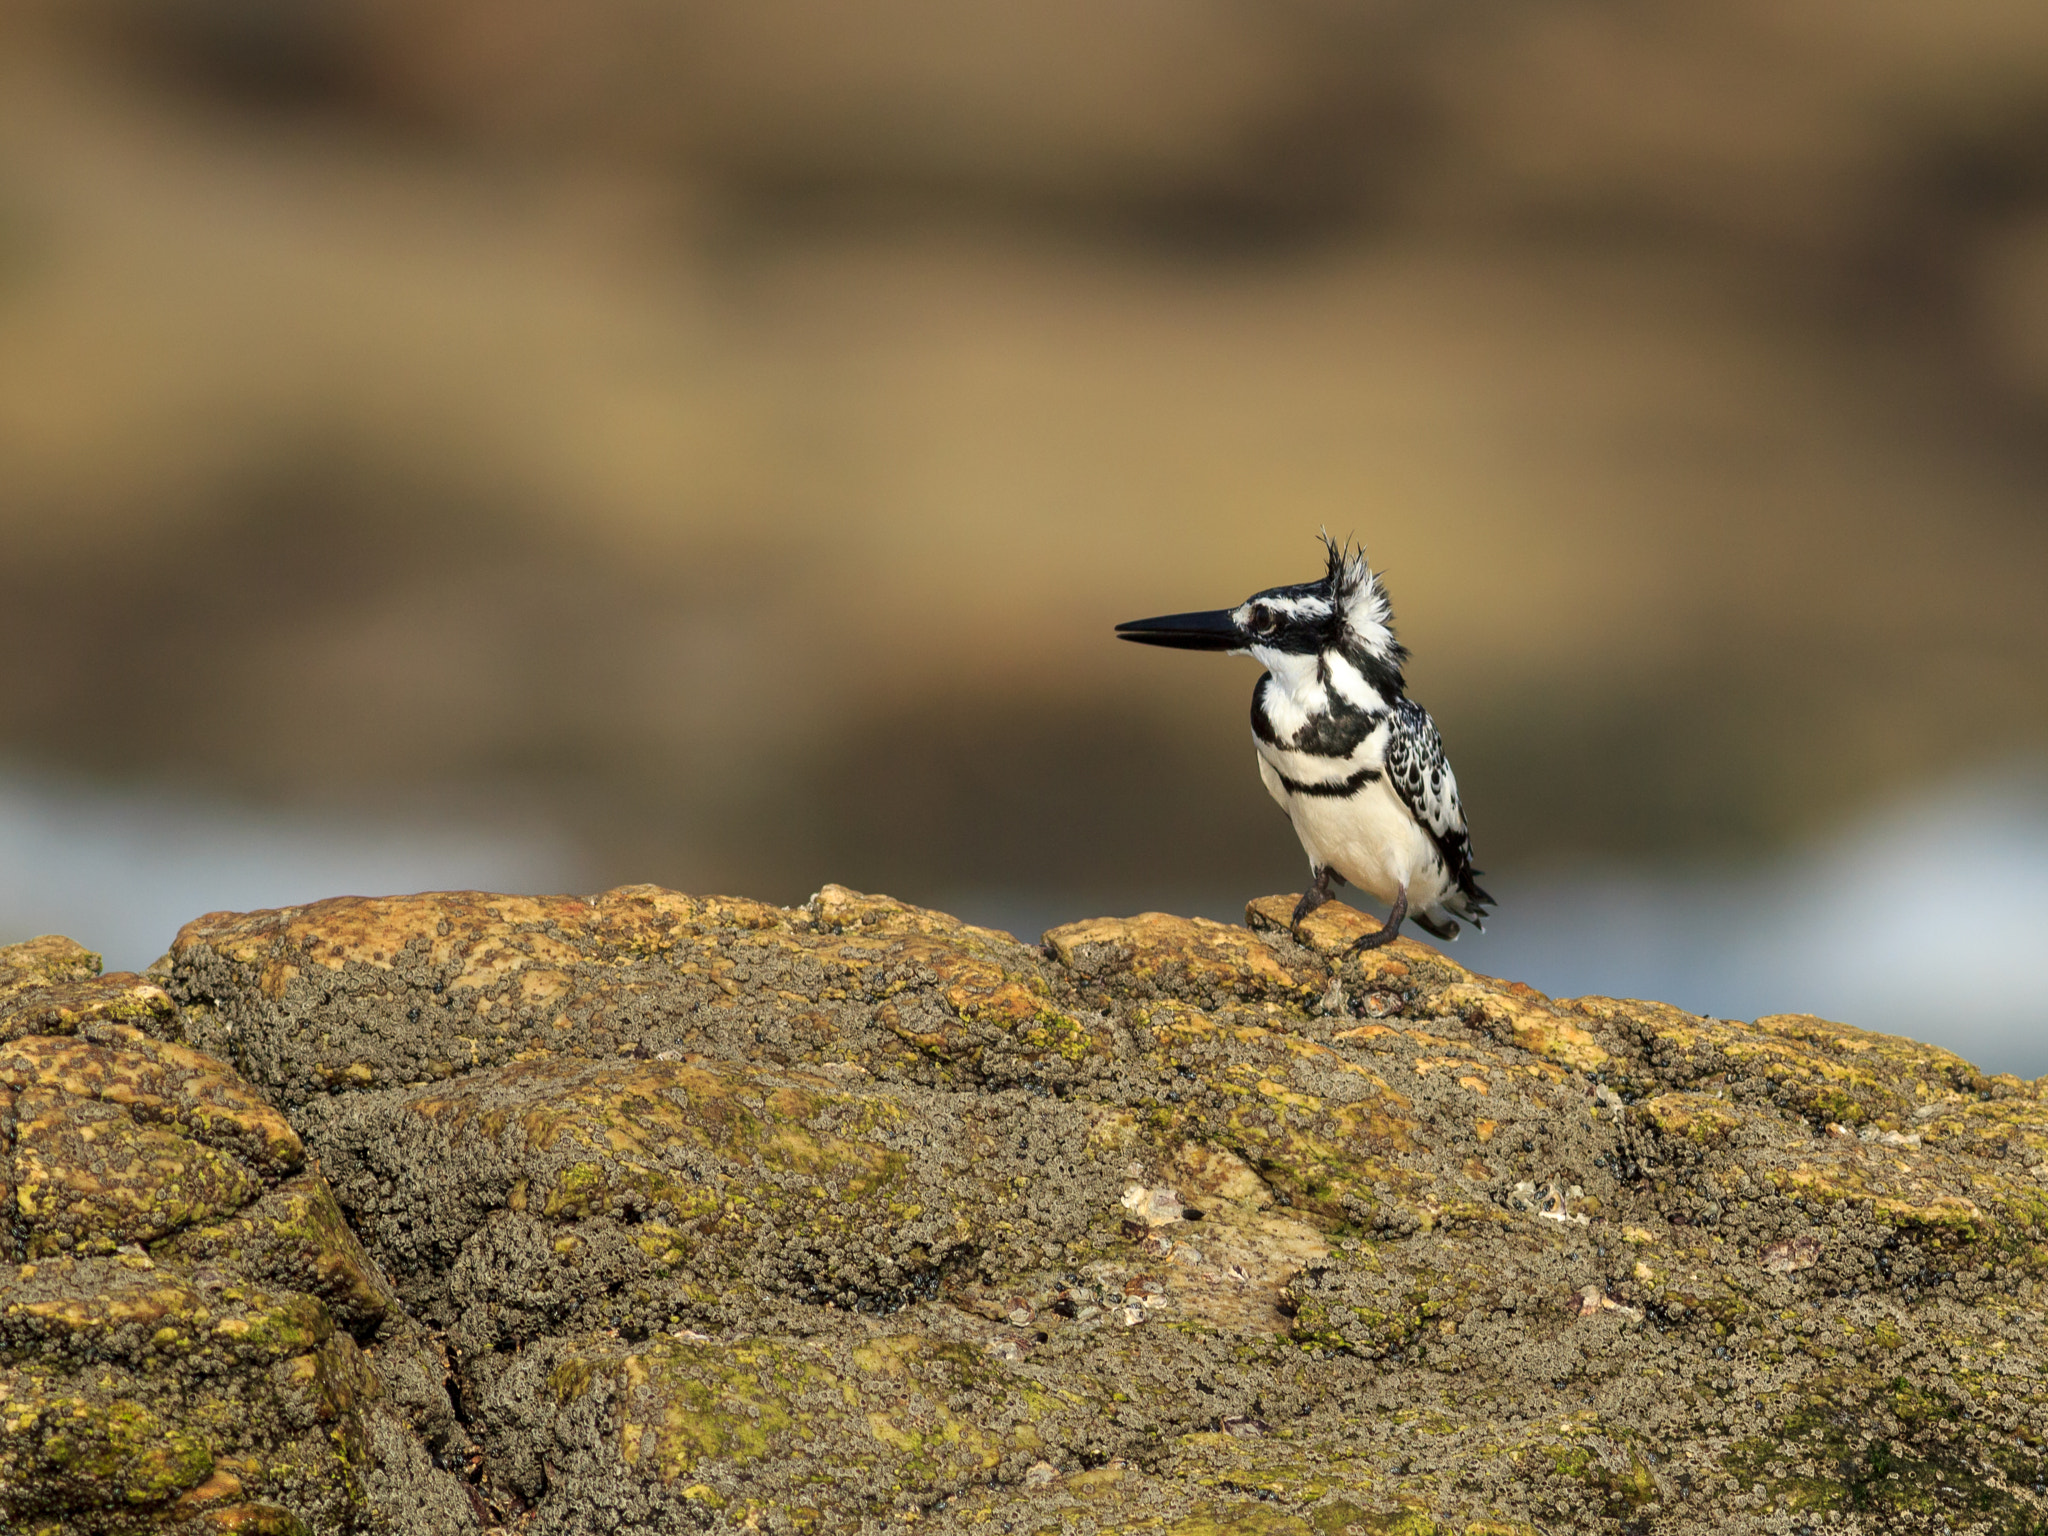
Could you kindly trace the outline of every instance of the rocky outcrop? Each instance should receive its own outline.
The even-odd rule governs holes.
[[[1038,945],[832,886],[798,910],[635,887],[587,900],[458,894],[336,902],[193,922],[149,978],[97,976],[94,957],[54,939],[0,951],[0,1086],[11,1257],[0,1306],[0,1520],[60,1531],[882,1529],[1313,1533],[1552,1530],[2036,1530],[2044,1527],[2041,1278],[2048,1261],[2048,1111],[2033,1084],[1985,1076],[1948,1052],[1803,1016],[1719,1022],[1636,1000],[1557,999],[1465,971],[1417,942],[1339,959],[1364,920],[1331,906],[1289,938],[1286,897],[1253,902],[1245,928],[1154,914],[1070,925]]]
[[[473,1506],[460,1480],[431,1466],[425,1446],[447,1411],[432,1337],[401,1314],[381,1268],[367,1256],[289,1122],[225,1062],[180,1043],[180,1012],[162,986],[129,974],[101,976],[98,957],[65,940],[42,939],[0,950],[0,1187],[10,1268],[0,1272],[0,1528],[88,1533],[164,1529],[280,1533],[361,1528],[382,1517],[397,1528],[425,1531]],[[395,1387],[429,1385],[408,1416],[404,1391],[386,1388],[372,1357],[389,1352]]]

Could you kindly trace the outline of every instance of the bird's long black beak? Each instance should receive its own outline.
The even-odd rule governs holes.
[[[1233,620],[1229,611],[1212,611],[1171,615],[1126,622],[1115,627],[1117,636],[1125,640],[1166,647],[1208,651],[1227,651],[1243,646],[1247,638]]]

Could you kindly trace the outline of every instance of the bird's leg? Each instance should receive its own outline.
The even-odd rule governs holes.
[[[1299,943],[1302,939],[1300,925],[1307,916],[1332,899],[1330,890],[1331,870],[1327,867],[1316,868],[1314,883],[1301,895],[1290,920],[1290,934]]]
[[[1379,930],[1364,935],[1352,942],[1345,954],[1381,947],[1396,938],[1407,913],[1407,890],[1405,884],[1398,889],[1384,925]]]

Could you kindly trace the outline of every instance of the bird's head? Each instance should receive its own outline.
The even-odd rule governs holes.
[[[1349,661],[1381,695],[1399,695],[1405,650],[1395,638],[1387,596],[1361,550],[1339,544],[1324,533],[1328,569],[1317,581],[1262,590],[1231,609],[1171,615],[1122,623],[1115,630],[1120,638],[1140,643],[1254,656],[1275,673],[1290,673],[1319,658]]]

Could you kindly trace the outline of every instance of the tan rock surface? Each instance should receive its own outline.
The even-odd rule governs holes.
[[[634,887],[588,900],[462,894],[332,902],[191,923],[152,979],[95,977],[96,957],[57,939],[0,951],[2,1208],[15,1261],[0,1277],[0,1516],[59,1531],[899,1529],[1285,1533],[1602,1530],[2035,1531],[2048,1511],[2041,1276],[2048,1263],[2048,1115],[2036,1085],[1983,1076],[1950,1053],[1808,1017],[1718,1022],[1637,1000],[1560,999],[1467,971],[1413,940],[1346,957],[1371,920],[1334,905],[1289,937],[1290,896],[1253,902],[1245,928],[1154,914],[1068,925],[1040,946],[832,886],[799,910]]]
[[[101,956],[62,936],[46,935],[0,948],[0,1000],[31,990],[40,991],[70,983],[90,981],[99,977],[103,968]]]
[[[1152,914],[1068,925],[1039,946],[832,886],[799,910],[632,887],[589,900],[433,895],[202,919],[181,933],[167,980],[189,1040],[227,1055],[305,1140],[369,1257],[336,1262],[329,1298],[387,1272],[411,1320],[446,1346],[481,1456],[466,1469],[480,1507],[534,1532],[687,1528],[1252,1531],[1629,1530],[2033,1530],[2044,1517],[2041,1272],[2048,1249],[2047,1123],[2035,1085],[1985,1077],[1947,1052],[1814,1019],[1704,1020],[1654,1002],[1555,998],[1468,971],[1413,940],[1337,960],[1370,920],[1334,904],[1288,937],[1292,896],[1253,902],[1245,928]]]
[[[166,991],[132,976],[97,977],[98,958],[65,941],[44,940],[0,950],[0,1215],[0,1529],[44,1532],[247,1531],[301,1532],[363,1528],[380,1516],[412,1531],[458,1530],[475,1521],[459,1483],[428,1465],[426,1443],[453,1415],[426,1395],[404,1405],[386,1392],[363,1345],[409,1359],[433,1346],[398,1316],[389,1283],[362,1249],[287,1121],[227,1065],[176,1041],[182,1020]]]

